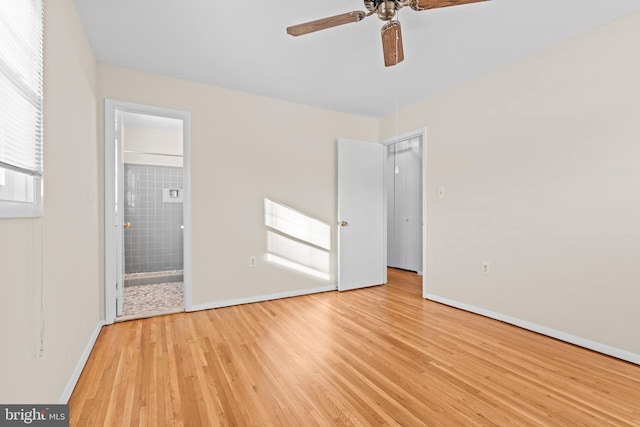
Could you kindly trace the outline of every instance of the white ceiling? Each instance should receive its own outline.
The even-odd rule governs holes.
[[[424,99],[469,79],[629,13],[640,9],[640,0],[496,0],[420,12],[405,8],[399,11],[404,43],[405,61],[394,67],[384,68],[379,28],[384,24],[376,17],[296,38],[286,34],[285,27],[354,10],[364,10],[361,0],[234,0],[75,0],[97,60],[101,62],[335,110],[379,117]]]

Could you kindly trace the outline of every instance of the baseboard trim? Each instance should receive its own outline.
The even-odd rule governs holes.
[[[506,315],[435,295],[431,294],[426,294],[426,299],[487,317],[507,323],[566,342],[632,363],[640,365],[640,355],[601,343],[593,341],[561,331],[550,328],[516,318]]]
[[[319,287],[285,292],[270,294],[228,300],[218,301],[209,303],[192,305],[188,311],[192,312],[197,311],[212,309],[245,304],[272,300],[312,294],[337,290],[337,285],[329,285],[327,286]]]
[[[94,330],[79,360],[58,401],[59,404],[67,404],[75,387],[85,365],[96,342],[100,332],[105,323],[104,321],[100,321]]]

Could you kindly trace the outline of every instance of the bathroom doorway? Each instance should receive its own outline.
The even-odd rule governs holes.
[[[183,276],[183,201],[184,197],[183,174],[183,161],[182,120],[121,111],[122,121],[123,173],[122,204],[124,217],[123,244],[124,272],[124,292],[121,311],[116,320],[125,320],[184,311]]]
[[[105,128],[105,202],[106,314],[107,323],[181,312],[188,308],[189,273],[188,250],[190,246],[189,220],[190,216],[188,142],[189,131],[190,121],[189,114],[151,107],[108,101],[105,106],[105,116],[112,115],[113,121],[108,118],[105,123],[114,123],[110,136]]]

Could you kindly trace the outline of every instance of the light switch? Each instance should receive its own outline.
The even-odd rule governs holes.
[[[440,187],[438,193],[438,198],[443,199],[445,198],[445,189],[442,187]]]

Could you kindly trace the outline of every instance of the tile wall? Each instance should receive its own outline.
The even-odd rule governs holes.
[[[183,270],[183,204],[181,198],[167,198],[168,189],[183,191],[183,169],[178,167],[125,164],[124,169],[124,222],[131,224],[130,228],[124,230],[125,260],[125,274],[133,273]]]

